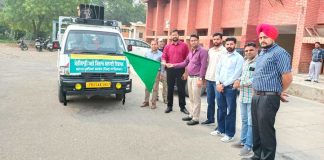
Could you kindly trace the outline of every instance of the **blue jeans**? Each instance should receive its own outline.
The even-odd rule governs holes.
[[[252,137],[252,125],[251,108],[251,103],[241,103],[241,108],[240,106],[241,112],[242,126],[241,133],[241,137],[240,141],[243,143],[246,148],[251,149],[252,147],[253,140]]]
[[[216,83],[213,81],[208,81],[207,79],[206,83],[207,97],[208,108],[207,109],[207,120],[211,122],[215,122],[215,97],[216,87]]]
[[[232,86],[226,86],[225,88],[224,86],[224,91],[225,92],[221,93],[217,91],[216,94],[218,109],[217,108],[218,115],[217,119],[218,125],[218,131],[225,134],[230,137],[234,137],[235,133],[236,117],[236,103],[237,91],[235,88],[234,90]]]

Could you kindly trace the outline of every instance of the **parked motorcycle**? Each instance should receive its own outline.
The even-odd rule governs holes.
[[[53,52],[53,44],[52,43],[48,43],[47,45],[47,49],[51,52]]]
[[[44,41],[43,46],[43,48],[48,50],[52,52],[53,50],[53,45],[52,45],[50,36]]]
[[[28,50],[28,47],[26,43],[25,43],[23,38],[22,38],[18,40],[17,44],[19,47],[19,49],[20,47],[22,51],[27,50]]]
[[[43,47],[42,46],[42,42],[40,38],[37,38],[35,41],[35,47],[38,52],[41,52]]]

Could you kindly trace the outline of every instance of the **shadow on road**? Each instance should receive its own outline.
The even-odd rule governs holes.
[[[77,113],[83,115],[95,115],[102,114],[111,113],[117,110],[125,110],[125,108],[122,104],[122,100],[116,100],[114,96],[112,95],[110,96],[95,96],[88,98],[84,96],[72,96],[68,97],[68,102],[66,107],[77,110]]]

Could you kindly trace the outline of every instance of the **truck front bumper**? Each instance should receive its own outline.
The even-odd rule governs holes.
[[[79,76],[61,76],[60,79],[60,86],[65,94],[66,95],[83,95],[90,96],[99,95],[103,96],[113,94],[125,94],[131,92],[132,86],[132,79],[125,79],[111,78],[107,79],[103,78],[99,79],[89,79]],[[109,82],[111,83],[110,87],[106,88],[86,88],[86,83],[89,82],[99,82],[102,81]],[[117,83],[121,83],[121,88],[117,89],[116,85]],[[76,84],[80,84],[81,85],[81,89],[77,89]]]

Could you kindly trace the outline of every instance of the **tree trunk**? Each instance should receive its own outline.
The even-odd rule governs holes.
[[[42,15],[40,16],[38,16],[38,24],[34,19],[32,20],[33,24],[33,38],[35,39],[39,37],[40,37],[39,32],[42,24],[44,20],[44,16]]]
[[[36,23],[34,19],[32,20],[33,28],[33,35],[32,39],[36,39],[38,32],[37,34]]]

